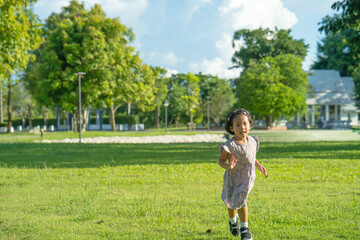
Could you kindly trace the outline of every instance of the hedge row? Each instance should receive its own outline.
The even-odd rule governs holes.
[[[116,115],[115,120],[117,124],[127,124],[131,125],[140,123],[139,120],[139,116],[135,116],[131,115],[129,116],[117,116]],[[35,118],[37,119],[32,119],[32,126],[44,126],[44,119],[42,118]],[[12,125],[16,127],[17,126],[22,125],[22,123],[21,119],[17,119],[12,121]],[[48,119],[48,126],[52,125],[56,126],[56,119]],[[109,117],[104,117],[103,120],[103,124],[109,124]],[[91,124],[96,124],[96,117],[92,117],[91,120]],[[5,127],[7,126],[7,122],[6,119],[4,123],[0,123],[0,127]],[[27,119],[25,125],[27,126],[29,125],[29,121]],[[63,120],[61,120],[61,124],[64,124]]]

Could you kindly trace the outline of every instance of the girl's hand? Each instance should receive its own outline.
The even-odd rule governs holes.
[[[234,158],[236,157],[231,157],[229,164],[228,170],[230,170],[234,169],[235,166],[237,162],[238,161]]]
[[[263,173],[265,177],[268,177],[266,168],[260,164],[256,166],[258,167],[257,168]]]
[[[255,161],[255,166],[263,173],[265,177],[268,177],[266,168],[260,164],[256,159]]]

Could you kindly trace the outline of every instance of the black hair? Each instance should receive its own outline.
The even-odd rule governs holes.
[[[234,132],[230,130],[230,126],[231,128],[233,125],[233,119],[238,115],[243,115],[247,116],[251,127],[252,125],[253,127],[253,121],[251,115],[248,111],[244,109],[239,109],[241,110],[235,110],[229,113],[229,115],[227,117],[227,121],[225,127],[226,132],[228,132],[230,134],[234,135]]]

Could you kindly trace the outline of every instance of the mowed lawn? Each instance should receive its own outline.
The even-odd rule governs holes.
[[[0,239],[236,239],[229,234],[227,211],[220,197],[224,170],[217,165],[218,156],[217,143],[174,144],[62,144],[21,143],[0,143]],[[282,142],[276,141],[277,136],[281,136],[281,132],[275,132],[273,142],[268,134],[269,139],[261,143],[258,159],[268,170],[270,177],[265,179],[258,171],[255,186],[248,200],[250,219],[249,224],[254,239],[360,239],[360,141],[294,141]]]

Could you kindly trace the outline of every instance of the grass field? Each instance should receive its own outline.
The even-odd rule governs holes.
[[[28,141],[32,136],[28,137],[21,135],[16,136],[19,140],[13,141],[14,135],[0,134],[0,239],[186,239],[233,239],[228,230],[228,218],[226,209],[220,198],[222,183],[223,170],[217,164],[218,152],[215,143],[181,144],[41,144]],[[356,140],[358,135],[350,132],[332,131],[316,132],[317,137],[309,136],[309,131],[287,132],[254,132],[262,140],[257,159],[267,167],[270,177],[266,179],[261,176],[259,171],[255,186],[249,197],[250,225],[253,239],[360,239],[360,141]],[[53,135],[54,140],[64,138],[66,134],[60,136]],[[21,138],[27,139],[24,143],[20,143]]]

